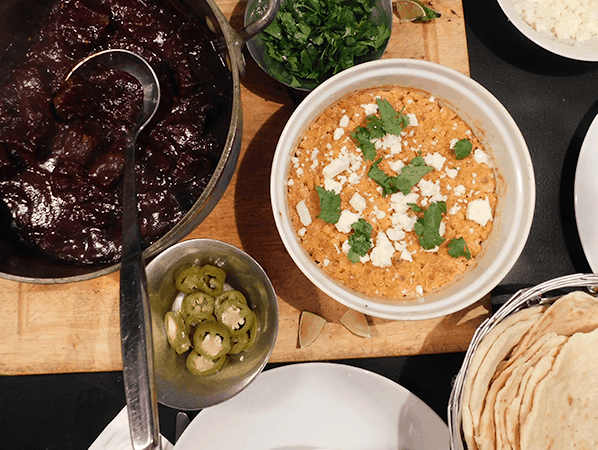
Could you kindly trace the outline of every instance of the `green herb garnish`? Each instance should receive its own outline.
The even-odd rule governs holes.
[[[357,127],[355,131],[351,133],[352,137],[358,142],[358,146],[361,150],[366,161],[375,159],[376,155],[376,150],[375,145],[371,142],[373,139],[380,138],[387,134],[393,134],[399,136],[404,129],[409,123],[409,118],[400,111],[396,111],[392,105],[386,99],[376,99],[380,115],[380,117],[373,115],[366,116],[366,127]]]
[[[414,203],[407,203],[407,204],[412,210],[412,211],[416,212],[420,212],[424,209],[418,205]]]
[[[361,218],[350,226],[355,232],[349,236],[348,241],[351,247],[348,253],[349,260],[354,263],[359,262],[361,256],[365,256],[372,246],[371,239],[372,226],[367,221]]]
[[[383,160],[381,158],[374,162],[368,172],[368,176],[381,186],[383,190],[382,194],[385,197],[390,194],[395,193],[400,190],[405,196],[409,193],[412,187],[416,185],[425,175],[434,169],[426,164],[422,156],[415,156],[408,164],[403,167],[398,175],[393,177],[389,176],[377,166]]]
[[[414,2],[418,4],[422,7],[425,12],[425,16],[416,19],[413,21],[417,23],[421,22],[425,22],[441,17],[440,13],[430,8],[418,0],[411,0]]]
[[[448,252],[451,257],[456,258],[463,256],[467,259],[471,259],[471,254],[469,250],[463,237],[458,238],[454,238],[447,244]]]
[[[381,50],[390,37],[391,31],[386,24],[375,25],[371,20],[372,12],[371,0],[287,0],[282,3],[275,19],[260,36],[265,48],[266,55],[280,64],[270,66],[270,72],[276,79],[296,87],[313,87],[327,78],[343,70],[353,66],[358,58]]]
[[[317,217],[328,223],[335,224],[338,222],[341,214],[341,197],[332,191],[328,191],[318,185],[315,188],[318,194],[320,201],[320,213]]]
[[[422,218],[418,219],[414,226],[414,230],[419,239],[420,246],[428,251],[443,243],[445,239],[440,236],[439,231],[440,224],[442,220],[442,214],[447,212],[446,202],[441,201],[439,202],[431,203],[427,209],[425,210]]]
[[[471,152],[472,148],[472,144],[469,140],[465,139],[460,139],[462,140],[457,141],[454,146],[454,150],[456,159],[460,160],[463,159],[468,156]]]

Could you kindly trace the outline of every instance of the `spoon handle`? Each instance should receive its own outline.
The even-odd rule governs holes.
[[[134,139],[130,139],[125,152],[125,168],[123,194],[123,210],[122,259],[120,275],[120,325],[124,383],[132,445],[135,450],[161,449],[159,434],[157,403],[153,366],[153,349],[151,329],[151,320],[145,266],[142,256],[136,196],[134,155]]]

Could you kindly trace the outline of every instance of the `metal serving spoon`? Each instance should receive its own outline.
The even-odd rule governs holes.
[[[136,54],[126,50],[114,49],[99,52],[91,55],[76,65],[68,75],[66,80],[75,73],[82,75],[95,66],[100,65],[126,72],[135,77],[143,87],[143,106],[137,122],[124,138],[126,142],[122,207],[123,212],[122,225],[122,251],[120,275],[120,324],[124,382],[131,440],[135,450],[157,449],[161,448],[159,432],[157,402],[155,387],[153,365],[153,349],[146,273],[142,253],[137,205],[135,174],[135,145],[138,135],[154,116],[160,101],[160,85],[155,73],[146,61]]]

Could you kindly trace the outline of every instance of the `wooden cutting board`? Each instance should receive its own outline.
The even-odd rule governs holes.
[[[276,142],[297,101],[286,88],[266,77],[248,55],[247,74],[242,83],[242,101],[244,113],[244,127],[241,155],[236,172],[224,196],[211,214],[188,238],[204,237],[222,240],[242,248],[254,257],[269,274],[279,299],[281,325],[271,362],[281,362],[422,354],[464,351],[474,331],[489,314],[489,302],[487,298],[460,312],[438,319],[413,322],[391,321],[369,317],[372,337],[368,339],[355,336],[340,324],[339,319],[346,309],[314,287],[292,262],[279,238],[272,215],[269,194],[269,173]],[[26,374],[122,370],[120,346],[118,299],[118,273],[93,280],[65,285],[33,285],[0,280],[0,374]],[[384,58],[398,57],[428,60],[442,64],[469,75],[468,56],[461,0],[434,0],[433,7],[442,13],[442,18],[428,24],[401,24],[397,19]],[[328,320],[322,333],[312,345],[304,349],[298,348],[297,333],[300,313],[304,310],[312,311]],[[217,4],[236,29],[241,29],[245,2],[234,0],[216,0]]]

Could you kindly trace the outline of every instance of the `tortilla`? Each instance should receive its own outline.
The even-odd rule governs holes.
[[[502,361],[530,327],[540,318],[540,314],[544,307],[531,307],[504,319],[487,334],[480,343],[472,359],[464,387],[462,414],[463,431],[469,450],[476,450],[477,446],[473,440],[474,429],[477,427],[483,406],[484,398],[489,383],[497,365]]]
[[[586,293],[578,291],[562,297],[549,306],[535,306],[518,311],[501,321],[481,341],[473,356],[465,381],[462,405],[462,432],[468,450],[559,450],[565,448],[586,450],[598,448],[598,380],[598,300]]]
[[[578,450],[595,450],[598,446],[598,373],[598,359],[595,352],[598,347],[598,328],[589,333],[575,333],[563,347],[552,368],[543,380],[539,382],[534,392],[531,410],[521,426],[521,448],[527,450],[540,450],[574,448]]]

